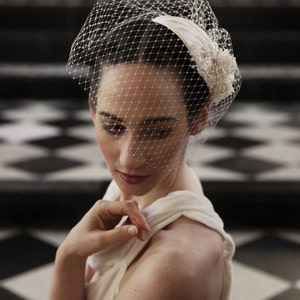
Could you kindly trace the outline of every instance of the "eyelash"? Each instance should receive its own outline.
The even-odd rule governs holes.
[[[158,140],[160,140],[164,139],[168,137],[172,134],[172,130],[171,128],[161,129],[153,129],[149,128],[151,129],[142,130],[143,134],[142,137],[147,138]],[[122,135],[126,130],[125,126],[121,124],[103,124],[103,129],[108,133],[113,136],[117,137]]]
[[[119,136],[124,132],[125,132],[126,129],[124,125],[120,124],[103,124],[103,129],[110,134],[114,136]]]
[[[161,129],[147,130],[147,136],[151,136],[149,137],[159,140],[164,139],[170,136],[172,132],[172,129],[168,128],[166,129]]]

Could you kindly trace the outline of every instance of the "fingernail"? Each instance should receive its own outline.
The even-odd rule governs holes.
[[[149,227],[148,223],[145,223],[147,231],[150,231],[150,227]]]
[[[137,230],[136,226],[129,226],[127,230],[128,234],[132,236],[136,236],[138,233],[138,228]]]
[[[141,231],[141,237],[143,241],[147,240],[148,237],[148,233],[144,231]]]

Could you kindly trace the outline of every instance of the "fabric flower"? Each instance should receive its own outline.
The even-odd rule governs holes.
[[[174,32],[183,42],[186,46],[192,58],[191,59],[195,64],[193,67],[197,68],[198,72],[203,78],[207,85],[210,91],[210,103],[215,104],[229,96],[234,92],[235,73],[238,72],[238,69],[235,57],[226,49],[224,50],[220,49],[217,43],[210,38],[205,31],[190,20],[180,17],[175,17],[164,15],[151,20],[165,26]]]

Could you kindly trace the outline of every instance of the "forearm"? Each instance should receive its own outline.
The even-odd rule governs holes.
[[[85,300],[85,269],[86,259],[77,257],[70,255],[63,249],[59,248],[56,255],[54,274],[52,284],[49,300]]]
[[[115,243],[138,237],[140,240],[144,240],[144,235],[151,230],[144,216],[139,210],[136,202],[127,201],[122,202],[116,201],[107,201],[103,200],[97,202],[70,232],[59,248],[56,255],[54,274],[49,300],[85,300],[85,269],[87,257],[104,249]],[[115,228],[114,226],[120,222],[122,216],[128,216],[132,224],[125,225]]]

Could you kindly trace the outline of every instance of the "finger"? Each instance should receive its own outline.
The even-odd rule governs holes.
[[[117,228],[106,231],[103,231],[99,232],[98,237],[98,242],[99,246],[103,249],[107,247],[112,244],[129,240],[130,239],[137,236],[139,232],[136,226],[134,225],[125,225],[127,226],[122,226]]]
[[[125,201],[124,212],[129,218],[132,224],[133,224],[145,231],[150,231],[150,228],[147,221],[145,217],[140,210],[139,211],[138,204],[134,201]]]
[[[128,216],[132,224],[137,226],[139,230],[149,231],[150,229],[146,219],[143,214],[139,211],[137,203],[134,201],[109,201],[101,200],[97,202],[97,214],[99,219],[105,222],[111,222],[116,220],[116,218],[124,216]],[[106,227],[102,229],[107,229]]]
[[[124,229],[127,230],[128,234],[132,237],[137,237],[142,241],[146,241],[148,236],[148,234],[144,231],[142,230],[138,231],[137,227],[132,225],[128,226],[122,226],[124,227],[128,227]]]

